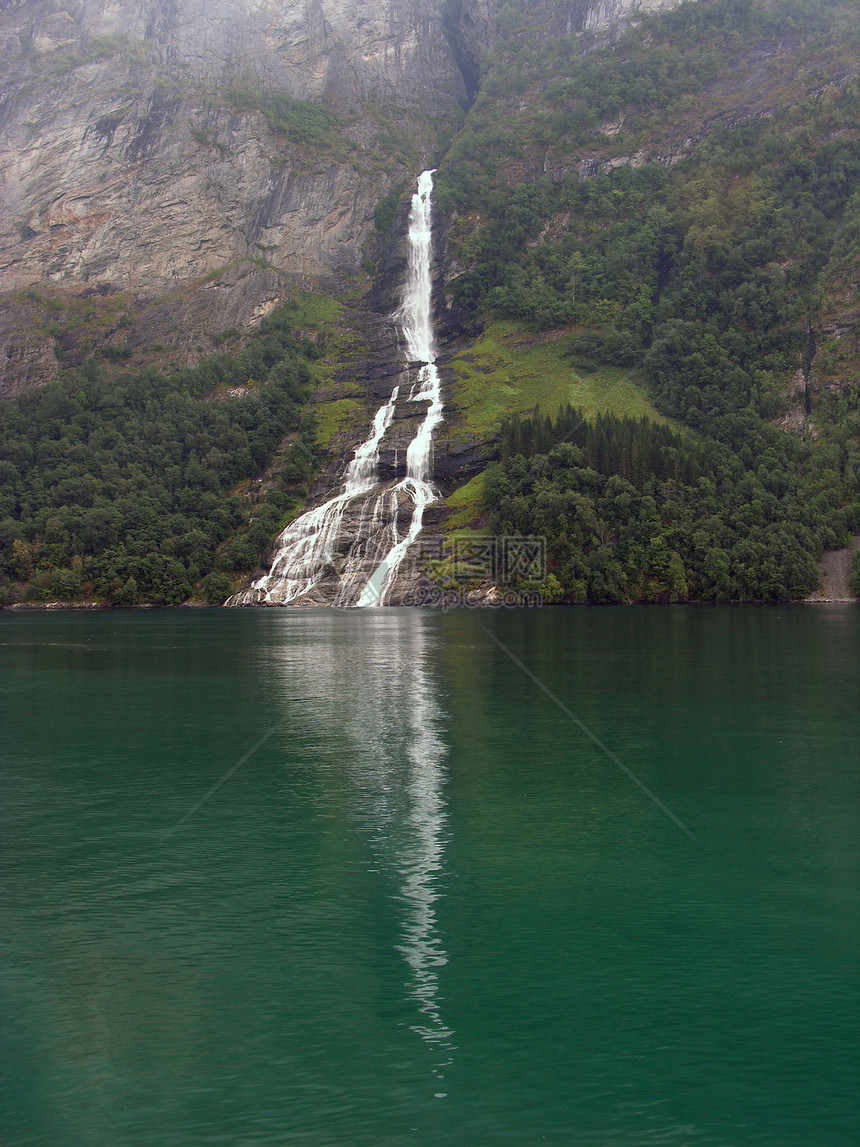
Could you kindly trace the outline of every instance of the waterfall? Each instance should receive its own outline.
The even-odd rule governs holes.
[[[394,316],[401,329],[410,363],[420,364],[405,399],[407,403],[427,402],[426,413],[406,451],[406,476],[398,482],[380,485],[378,470],[380,445],[393,420],[401,386],[396,386],[387,402],[377,411],[367,438],[358,447],[345,473],[341,490],[323,504],[301,515],[279,535],[270,571],[245,591],[230,598],[226,605],[287,604],[300,601],[333,572],[336,563],[342,563],[334,605],[378,606],[385,603],[407,551],[421,531],[425,508],[437,497],[431,484],[433,433],[444,417],[432,323],[432,199],[434,170],[422,172],[411,205],[408,228],[408,265],[402,305]],[[401,536],[398,526],[401,504],[409,500],[413,506],[408,528]],[[344,519],[347,514],[358,519],[352,541],[344,537]]]
[[[390,548],[366,584],[358,600],[359,606],[382,605],[406,553],[422,528],[425,507],[436,498],[431,482],[433,432],[443,419],[440,378],[434,362],[436,355],[432,324],[432,209],[433,171],[426,171],[419,177],[417,193],[413,196],[409,220],[407,280],[403,305],[397,314],[411,359],[421,364],[409,401],[429,401],[426,415],[407,451],[407,475],[396,487],[409,495],[413,503],[413,513],[408,531],[402,539],[398,539],[396,517],[391,521]]]

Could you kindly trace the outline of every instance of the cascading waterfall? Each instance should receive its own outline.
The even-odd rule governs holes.
[[[412,499],[414,508],[408,531],[402,539],[397,536],[396,515],[389,524],[391,547],[366,584],[358,600],[360,606],[382,604],[408,549],[421,530],[425,507],[436,498],[429,480],[431,476],[433,433],[443,418],[440,378],[434,361],[436,357],[432,323],[432,207],[433,171],[426,171],[420,176],[410,212],[407,284],[403,306],[398,314],[411,361],[422,363],[409,401],[429,401],[426,415],[407,451],[407,476],[393,489],[405,491]]]
[[[303,514],[287,527],[278,538],[270,573],[252,584],[250,589],[229,599],[228,605],[265,604],[287,604],[305,595],[323,578],[327,564],[331,562],[347,506],[376,486],[379,443],[393,418],[398,391],[396,386],[388,402],[376,412],[370,436],[357,448],[347,470],[342,491],[320,506]]]
[[[421,365],[405,401],[428,403],[426,413],[406,451],[406,477],[379,490],[378,464],[380,443],[393,420],[400,387],[395,387],[388,401],[377,411],[368,438],[357,448],[345,474],[341,491],[323,504],[301,515],[279,535],[271,570],[247,590],[228,599],[227,605],[286,604],[302,599],[329,574],[340,544],[345,513],[359,511],[356,535],[346,554],[334,605],[378,606],[385,603],[408,550],[422,529],[425,508],[437,497],[431,484],[433,433],[444,417],[432,323],[432,198],[434,170],[422,172],[411,206],[408,230],[408,268],[403,304],[394,317],[402,328],[409,361]],[[413,505],[407,532],[398,532],[400,506],[407,498]]]

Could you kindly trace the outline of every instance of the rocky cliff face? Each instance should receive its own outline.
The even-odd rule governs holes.
[[[338,287],[360,271],[378,201],[392,188],[403,185],[438,152],[438,128],[454,126],[478,88],[481,56],[493,42],[499,0],[79,0],[8,0],[0,5],[0,288],[0,352],[4,366],[0,392],[7,395],[47,380],[58,369],[45,299],[67,329],[63,363],[73,363],[102,340],[167,345],[185,362],[220,328],[246,325],[277,302],[286,285]],[[603,26],[638,8],[675,0],[579,0],[537,4],[534,13],[554,35]],[[105,306],[102,325],[92,320],[83,339],[69,320],[67,297],[83,292],[96,299],[122,297],[125,329],[116,327],[116,306]],[[160,329],[152,303],[161,297],[168,320]]]
[[[234,260],[265,252],[268,260],[290,274],[316,276],[356,271],[376,200],[408,170],[405,153],[381,170],[381,148],[407,144],[420,165],[430,148],[429,117],[448,116],[469,97],[442,24],[443,5],[425,0],[395,0],[389,3],[260,3],[224,0],[56,4],[39,2],[5,5],[0,32],[5,83],[0,106],[3,170],[0,268],[7,288],[49,282],[112,281],[134,289],[156,290]],[[334,116],[329,147],[302,147],[301,135],[275,131],[264,101],[274,93],[296,100],[326,101]],[[388,100],[411,129],[406,140],[392,140]],[[245,102],[230,97],[238,86],[245,90]]]
[[[19,292],[37,287],[68,294],[97,286],[140,302],[173,293],[170,310],[187,332],[146,330],[160,343],[195,346],[203,333],[190,297],[206,288],[209,329],[246,323],[273,301],[271,276],[257,273],[265,263],[280,282],[336,288],[359,270],[378,198],[425,163],[435,145],[435,124],[452,121],[469,100],[478,68],[460,31],[475,15],[432,0],[269,2],[250,0],[119,0],[115,2],[29,0],[0,6],[0,235],[0,291]],[[50,377],[57,364],[31,305],[16,308],[8,297],[0,322],[6,395]],[[247,272],[225,283],[222,268],[238,266]],[[221,279],[216,299],[206,276]]]

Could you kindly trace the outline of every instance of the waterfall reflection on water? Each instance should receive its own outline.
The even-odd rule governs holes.
[[[385,879],[393,880],[399,931],[397,949],[409,967],[408,995],[418,1013],[411,1027],[433,1050],[434,1072],[439,1077],[454,1053],[453,1034],[442,1014],[439,974],[449,960],[439,930],[437,907],[440,899],[448,821],[444,791],[448,748],[443,735],[445,715],[438,697],[438,685],[432,659],[436,646],[427,619],[414,611],[397,610],[291,614],[290,638],[272,654],[282,660],[288,680],[305,682],[304,696],[289,702],[304,711],[313,728],[337,731],[337,801],[348,803],[350,816],[367,834],[375,864]]]

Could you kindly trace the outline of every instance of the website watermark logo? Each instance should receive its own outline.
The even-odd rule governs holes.
[[[479,591],[444,589],[431,584],[422,584],[405,593],[401,603],[405,606],[428,606],[446,609],[453,608],[481,608],[502,609],[539,608],[544,605],[544,598],[539,590],[508,590],[491,594],[485,594]]]
[[[521,535],[490,536],[481,534],[459,534],[449,541],[442,536],[425,537],[414,544],[412,558],[419,575],[417,584],[413,585],[404,596],[402,604],[455,608],[538,608],[544,604],[543,584],[546,578],[546,542],[543,536]]]

